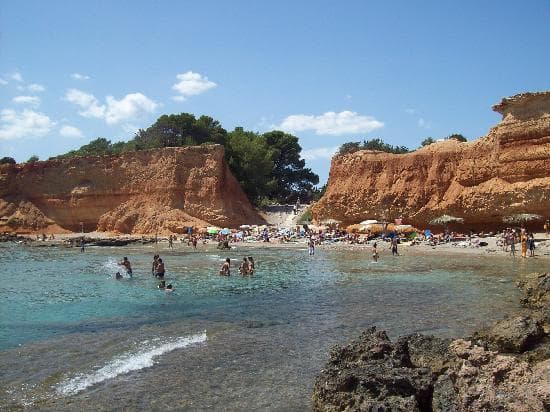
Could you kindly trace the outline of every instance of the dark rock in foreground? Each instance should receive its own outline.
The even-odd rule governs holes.
[[[312,396],[313,410],[320,411],[544,411],[550,410],[550,351],[548,331],[548,308],[550,285],[550,273],[529,275],[519,283],[525,294],[522,302],[530,312],[498,322],[491,328],[474,334],[475,341],[442,339],[418,334],[402,337],[392,344],[385,332],[371,328],[347,346],[334,348],[331,352],[329,361],[316,379]]]

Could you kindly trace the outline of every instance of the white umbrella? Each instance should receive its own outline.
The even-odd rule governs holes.
[[[359,223],[362,225],[368,225],[380,223],[376,220],[372,219],[367,219],[369,220],[365,220]]]

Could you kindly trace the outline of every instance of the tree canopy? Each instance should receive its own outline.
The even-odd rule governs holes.
[[[302,201],[307,201],[316,196],[319,190],[315,187],[319,182],[319,177],[305,166],[305,161],[300,157],[301,149],[297,137],[280,131],[274,131],[262,134],[244,130],[239,127],[229,133],[223,128],[219,122],[208,116],[201,116],[197,119],[193,114],[182,113],[178,114],[163,115],[152,125],[146,129],[140,129],[130,141],[113,143],[105,138],[98,138],[83,146],[58,157],[60,158],[78,156],[103,155],[117,154],[123,152],[166,147],[181,147],[211,143],[224,145],[226,159],[229,167],[253,203],[258,204],[266,201],[285,202],[293,202],[299,197]]]
[[[382,139],[377,138],[369,140],[364,140],[361,142],[350,142],[342,144],[338,150],[338,154],[340,155],[352,153],[361,150],[373,150],[397,154],[409,153],[411,150],[404,146],[395,146],[385,143]]]
[[[16,160],[11,157],[9,157],[5,156],[7,157],[2,157],[0,160],[0,164],[16,164]]]

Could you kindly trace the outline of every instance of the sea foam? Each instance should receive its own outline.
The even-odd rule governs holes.
[[[155,358],[159,356],[177,349],[184,348],[196,344],[203,343],[207,341],[206,331],[203,333],[181,337],[165,339],[159,344],[153,345],[148,341],[141,342],[141,348],[136,351],[125,353],[114,358],[99,369],[94,372],[87,374],[82,374],[62,382],[56,388],[57,393],[64,395],[73,395],[93,385],[129,372],[153,366]]]

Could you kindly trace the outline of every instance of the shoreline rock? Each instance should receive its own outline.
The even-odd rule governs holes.
[[[318,411],[469,411],[487,410],[520,411],[548,410],[550,406],[550,340],[548,334],[548,319],[545,315],[550,297],[550,273],[528,275],[517,284],[524,292],[522,313],[497,322],[493,327],[474,333],[471,339],[446,339],[418,334],[400,337],[393,344],[384,331],[379,331],[372,327],[346,346],[336,346],[330,353],[330,358],[325,367],[316,378],[312,398],[313,410]]]

